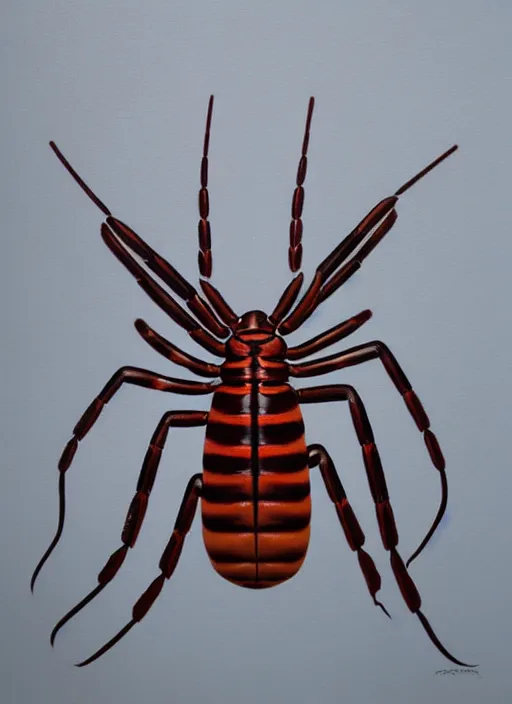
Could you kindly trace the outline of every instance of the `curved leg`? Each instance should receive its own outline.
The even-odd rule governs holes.
[[[421,597],[396,548],[398,544],[398,536],[383,469],[371,426],[363,403],[356,390],[348,385],[338,384],[297,389],[299,403],[311,403],[341,401],[348,401],[354,427],[361,447],[370,489],[376,509],[376,514],[382,541],[385,549],[390,552],[391,567],[403,598],[411,612],[416,614],[434,645],[446,658],[459,665],[466,667],[477,667],[462,662],[453,657],[440,642],[421,610]]]
[[[111,555],[98,575],[98,585],[67,613],[61,618],[54,628],[50,638],[52,646],[59,630],[74,616],[96,597],[116,575],[125,559],[128,549],[134,547],[144,519],[150,494],[155,480],[162,453],[170,427],[197,427],[206,425],[209,413],[202,411],[171,411],[164,415],[158,425],[151,439],[138,480],[136,491],[129,508],[121,536],[122,546]]]
[[[319,466],[324,483],[330,498],[334,504],[340,522],[351,550],[356,551],[362,572],[375,605],[379,606],[390,619],[391,617],[383,604],[376,599],[376,594],[381,588],[381,577],[370,555],[362,549],[365,541],[365,537],[346,495],[329,453],[321,444],[308,445],[309,468]]]
[[[434,467],[439,471],[441,482],[441,500],[437,513],[431,526],[423,540],[407,562],[407,566],[420,554],[431,538],[442,519],[446,509],[448,497],[448,487],[445,469],[445,461],[436,437],[430,429],[430,420],[414,390],[398,362],[387,346],[378,340],[348,349],[343,352],[309,362],[290,366],[290,375],[298,377],[309,377],[327,373],[378,358],[382,363],[391,380],[402,397],[419,430],[423,434],[425,443]]]
[[[125,382],[163,391],[190,395],[207,394],[214,392],[216,384],[212,383],[190,381],[177,379],[157,374],[150,371],[134,367],[122,367],[110,379],[100,393],[92,402],[80,418],[73,431],[73,436],[68,442],[63,451],[58,464],[59,475],[59,516],[57,529],[54,537],[35,569],[31,579],[31,589],[33,589],[37,578],[42,568],[59,542],[63,529],[65,517],[65,473],[70,466],[79,444],[94,424],[104,407]]]
[[[125,626],[109,641],[90,657],[77,665],[79,668],[89,664],[98,658],[114,646],[137,622],[141,621],[156,599],[162,589],[165,579],[170,579],[177,565],[183,546],[185,538],[191,527],[195,514],[202,487],[201,474],[196,474],[189,481],[183,498],[171,537],[162,555],[159,565],[161,572],[135,604],[132,611],[132,620]]]

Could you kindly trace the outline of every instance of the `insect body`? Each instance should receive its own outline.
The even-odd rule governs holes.
[[[373,602],[389,615],[377,597],[382,581],[371,556],[362,548],[366,540],[326,447],[306,443],[301,408],[302,403],[346,402],[359,443],[383,545],[389,553],[393,575],[410,611],[416,614],[434,645],[451,661],[465,666],[444,648],[421,610],[421,598],[407,568],[429,541],[447,509],[447,484],[444,459],[426,413],[397,360],[384,343],[375,341],[324,357],[295,363],[323,350],[353,333],[372,316],[368,309],[297,346],[287,348],[284,337],[295,330],[361,267],[362,262],[392,227],[397,218],[395,206],[400,196],[458,147],[452,147],[387,198],[378,203],[319,265],[311,283],[297,303],[304,276],[300,272],[291,280],[270,316],[257,309],[238,316],[208,279],[212,272],[211,234],[209,221],[208,154],[213,101],[210,97],[201,166],[201,188],[199,192],[199,262],[202,296],[180,273],[125,224],[118,220],[78,175],[53,142],[49,144],[67,170],[107,218],[101,229],[102,239],[148,295],[205,350],[223,360],[221,365],[199,359],[178,348],[139,319],[134,324],[141,337],[161,355],[211,381],[192,381],[166,376],[135,367],[124,367],[116,372],[80,418],[59,460],[59,519],[56,535],[34,571],[31,587],[61,537],[65,513],[65,477],[78,447],[114,394],[126,383],[177,394],[213,395],[210,411],[170,411],[163,415],[150,441],[121,536],[121,546],[111,554],[98,576],[98,584],[56,624],[51,636],[52,645],[58,631],[112,581],[138,538],[170,428],[206,426],[202,473],[190,478],[172,533],[160,561],[158,575],[133,607],[131,621],[80,666],[90,663],[111,648],[144,616],[175,569],[201,498],[204,543],[215,571],[235,584],[254,589],[274,586],[292,577],[303,563],[309,543],[311,507],[309,473],[318,467],[348,543],[356,558]],[[294,388],[290,379],[317,376],[373,359],[379,359],[423,436],[429,455],[441,478],[441,502],[432,526],[405,565],[398,551],[398,535],[379,452],[363,402],[354,387],[342,383]],[[311,97],[292,203],[288,257],[291,272],[299,271],[302,258],[302,213],[310,127],[314,103]],[[188,311],[174,297],[184,300]]]
[[[242,586],[256,588],[272,586],[293,576],[299,569],[304,559],[309,541],[311,508],[308,461],[302,416],[296,393],[287,382],[289,374],[284,358],[287,348],[283,339],[275,335],[263,312],[255,311],[242,317],[235,335],[228,344],[227,359],[221,370],[222,385],[215,391],[207,426],[203,466],[202,510],[204,542],[213,565],[222,576]]]

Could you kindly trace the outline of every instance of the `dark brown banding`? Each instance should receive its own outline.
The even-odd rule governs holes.
[[[205,452],[203,456],[203,468],[207,471],[212,473],[225,475],[247,473],[250,471],[250,459],[247,457],[238,457],[234,455],[227,454],[216,454]],[[211,489],[210,485],[207,486]]]
[[[307,457],[305,453],[293,453],[289,454],[282,454],[271,456],[259,456],[259,462],[260,472],[283,474],[291,473],[300,471],[307,467]]]
[[[219,541],[214,545],[209,546],[208,552],[211,559],[219,563],[239,564],[249,562],[246,556],[245,559],[240,555],[233,552],[231,545],[232,545],[231,541],[226,541],[225,545],[222,541]],[[253,532],[238,532],[238,539],[245,537],[251,539],[251,544],[253,541]],[[231,533],[226,534],[227,537],[232,537]],[[249,561],[254,563],[254,560]]]
[[[251,445],[251,424],[249,418],[246,424],[234,424],[214,422],[210,420],[207,429],[207,438],[220,445],[228,446]]]
[[[310,486],[309,481],[301,481],[303,482],[285,483],[274,484],[266,490],[264,485],[260,485],[259,497],[260,501],[264,501],[282,503],[294,503],[301,502],[310,496]]]
[[[223,385],[222,390],[217,390],[214,395],[213,399],[212,408],[221,412],[234,415],[250,413],[250,391],[246,394],[232,393],[228,391],[229,386]]]
[[[236,522],[230,515],[224,516],[209,516],[207,512],[203,510],[203,525],[208,531],[223,533],[247,533],[248,529],[252,529],[253,527],[241,522]]]
[[[258,407],[260,415],[276,415],[287,412],[294,409],[297,405],[297,397],[295,391],[290,387],[278,393],[270,394],[266,394],[262,392],[261,386],[258,395]]]
[[[203,497],[204,501],[212,503],[225,504],[227,505],[231,503],[246,502],[252,500],[252,491],[249,485],[247,490],[245,490],[239,486],[232,486],[224,484],[216,484],[212,482],[203,488]]]
[[[303,437],[304,431],[304,425],[302,421],[299,422],[292,422],[273,425],[259,425],[259,446],[272,445],[278,445],[282,447]]]
[[[291,545],[284,550],[279,551],[279,554],[273,558],[267,557],[261,562],[268,563],[293,563],[303,559],[305,554],[304,547],[300,544],[297,546],[291,546]],[[264,537],[268,537],[268,533],[263,535]],[[263,579],[267,579],[266,575]],[[280,582],[283,578],[282,576]]]
[[[300,515],[287,516],[283,513],[278,520],[276,520],[268,524],[261,519],[258,526],[258,533],[277,533],[284,532],[288,533],[301,531],[308,527],[310,522],[309,515]]]

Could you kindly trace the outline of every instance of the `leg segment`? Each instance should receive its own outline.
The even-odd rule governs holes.
[[[154,484],[162,453],[170,427],[197,427],[206,425],[209,413],[202,411],[171,411],[164,415],[158,425],[151,439],[138,480],[136,492],[133,498],[128,511],[121,537],[122,546],[110,556],[98,576],[99,584],[64,616],[56,625],[53,630],[50,638],[52,646],[59,630],[75,615],[80,611],[100,593],[115,576],[123,563],[129,548],[133,548],[143,523],[150,494]]]
[[[384,199],[373,208],[369,213],[318,266],[313,281],[295,308],[279,327],[279,332],[284,335],[293,332],[310,316],[319,304],[335,291],[359,269],[362,262],[393,226],[397,218],[395,207],[400,196],[419,180],[448,157],[458,148],[454,145],[397,190],[394,195]],[[346,261],[362,243],[360,250],[347,263]]]
[[[362,549],[365,541],[365,537],[346,495],[329,453],[322,445],[315,444],[308,447],[309,468],[319,466],[324,483],[330,498],[334,504],[339,519],[349,545],[352,550],[356,551],[362,572],[375,605],[377,605],[391,618],[383,604],[376,599],[376,594],[381,588],[381,577],[370,555]]]
[[[403,598],[411,612],[417,615],[425,630],[436,647],[443,655],[456,664],[467,667],[476,667],[462,662],[453,657],[440,642],[421,610],[421,597],[396,548],[398,544],[398,534],[390,501],[383,469],[371,426],[363,403],[355,389],[348,385],[331,385],[306,388],[297,390],[300,403],[311,403],[341,401],[348,401],[355,430],[361,447],[370,489],[376,509],[376,514],[382,541],[385,549],[390,552],[391,567]]]
[[[181,504],[172,535],[162,555],[159,565],[161,573],[151,584],[134,606],[132,612],[132,620],[108,642],[90,657],[76,666],[81,667],[89,664],[98,658],[114,646],[137,622],[141,621],[156,599],[162,589],[165,579],[170,579],[175,569],[182,551],[185,538],[191,527],[196,511],[202,487],[201,474],[196,474],[189,481]]]
[[[190,370],[200,376],[213,378],[220,376],[220,367],[214,364],[205,362],[196,358],[180,349],[155,331],[141,319],[135,320],[135,328],[146,342],[158,352],[169,360]]]
[[[444,458],[436,437],[430,429],[430,420],[404,372],[395,357],[386,345],[378,340],[348,349],[344,352],[310,362],[290,366],[290,376],[304,377],[315,376],[362,363],[372,359],[380,359],[391,380],[403,398],[406,405],[418,428],[423,434],[426,446],[433,464],[440,474],[442,495],[440,505],[436,516],[429,530],[419,546],[407,562],[407,566],[419,555],[427,544],[437,528],[446,510],[448,495],[448,489]]]
[[[60,151],[54,142],[50,142],[50,146],[63,165],[78,184],[95,204],[107,217],[107,224],[102,225],[102,236],[107,245],[115,255],[136,277],[139,284],[173,319],[188,330],[199,327],[198,323],[185,312],[148,274],[133,258],[121,243],[122,242],[130,249],[141,257],[149,268],[153,271],[179,296],[186,301],[189,308],[212,333],[219,337],[227,337],[229,330],[219,322],[211,309],[194,288],[173,266],[157,253],[129,227],[114,217],[110,211],[85,183]]]
[[[270,322],[276,326],[278,326],[281,321],[289,312],[296,300],[303,282],[304,277],[303,273],[300,273],[289,283],[280,298],[275,308],[269,317]]]
[[[288,349],[287,358],[293,360],[301,359],[305,357],[309,356],[330,346],[350,335],[358,329],[371,318],[372,314],[371,310],[364,310],[355,316],[337,325],[315,337],[297,346]]]
[[[314,107],[314,99],[312,96],[309,101],[305,130],[300,158],[297,172],[296,185],[292,200],[291,214],[292,218],[290,225],[289,266],[291,271],[295,272],[300,269],[302,258],[302,240],[303,224],[301,218],[304,200],[304,191],[303,184],[306,178],[307,166],[307,153],[309,142],[311,121]]]
[[[124,383],[129,383],[145,387],[169,392],[192,395],[213,393],[216,385],[211,383],[182,380],[156,374],[147,370],[134,367],[123,367],[116,372],[107,383],[100,393],[92,402],[81,417],[73,430],[73,436],[65,446],[58,464],[59,475],[59,515],[57,531],[49,547],[34,570],[31,581],[32,591],[40,571],[58,543],[62,534],[65,516],[65,472],[69,469],[78,447],[78,443],[84,438],[96,421],[104,407]]]
[[[227,337],[230,331],[219,322],[213,312],[205,301],[199,297],[195,289],[187,282],[182,286],[181,280],[171,278],[170,271],[176,271],[172,266],[152,249],[130,228],[118,220],[108,216],[107,224],[103,223],[101,227],[101,234],[104,241],[115,256],[130,272],[136,278],[137,282],[154,301],[159,306],[174,320],[189,332],[198,328],[209,334],[197,321],[193,318],[160,286],[156,283],[130,253],[128,248],[140,256],[149,268],[153,271],[185,300],[189,308],[210,332],[219,337]]]
[[[203,152],[200,175],[201,185],[198,199],[200,219],[198,225],[199,247],[198,261],[200,274],[207,278],[211,277],[212,271],[211,232],[210,224],[208,220],[209,210],[208,177],[208,154],[212,113],[214,98],[212,94],[209,100],[203,147]]]
[[[218,290],[210,283],[204,279],[200,279],[200,284],[207,299],[211,304],[213,308],[219,316],[222,321],[231,329],[234,324],[238,322],[239,317],[232,309]]]

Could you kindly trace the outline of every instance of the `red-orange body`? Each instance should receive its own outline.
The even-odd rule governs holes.
[[[302,416],[296,393],[288,383],[288,365],[284,361],[286,346],[282,338],[264,333],[246,332],[229,340],[227,359],[221,367],[222,384],[215,391],[207,425],[203,464],[202,514],[205,545],[215,570],[225,578],[243,587],[260,588],[273,586],[293,576],[303,563],[309,542],[311,507],[308,460]]]

